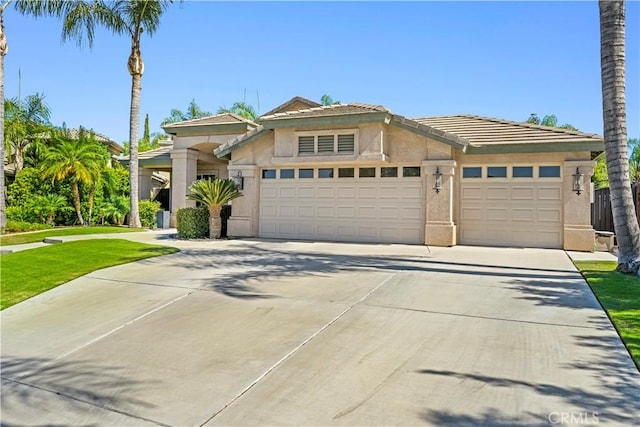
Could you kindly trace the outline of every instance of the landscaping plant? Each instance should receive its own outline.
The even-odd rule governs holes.
[[[209,229],[209,236],[212,240],[221,238],[222,223],[220,214],[223,206],[232,200],[242,196],[242,194],[232,179],[216,179],[214,180],[199,180],[194,182],[189,189],[191,193],[187,198],[204,204],[208,208],[210,220]]]

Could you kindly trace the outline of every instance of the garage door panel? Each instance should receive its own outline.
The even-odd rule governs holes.
[[[338,187],[337,190],[337,197],[339,198],[354,199],[356,196],[356,192],[354,187]]]
[[[532,246],[554,248],[562,247],[562,182],[541,182],[533,179],[529,180],[518,178],[511,181],[498,183],[489,181],[461,181],[460,229],[460,240],[462,244],[508,246]]]
[[[335,217],[335,209],[331,206],[319,206],[317,209],[317,216],[320,218],[331,218]]]
[[[279,209],[279,215],[283,217],[292,217],[296,216],[297,208],[298,207],[292,206],[280,206]]]
[[[306,186],[301,186],[297,188],[297,197],[300,198],[315,198],[315,189],[314,187]]]
[[[262,188],[261,196],[267,199],[276,197],[278,193],[278,189],[277,188],[273,188],[265,187],[267,188]]]
[[[313,218],[315,215],[315,210],[313,206],[299,206],[298,209],[298,216],[302,218]]]
[[[318,198],[321,199],[325,198],[329,198],[333,199],[335,196],[335,192],[334,188],[326,186],[323,186],[318,188]]]
[[[293,187],[287,186],[289,187],[281,187],[278,192],[280,198],[294,198],[296,195],[296,189]],[[264,195],[264,197],[271,197],[268,195]]]
[[[561,188],[557,187],[538,187],[538,200],[558,201],[562,200],[561,199]]]
[[[377,186],[368,185],[366,186],[356,187],[357,189],[357,198],[360,199],[375,199],[377,196]]]

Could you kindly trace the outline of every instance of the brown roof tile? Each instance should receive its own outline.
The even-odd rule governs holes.
[[[376,105],[357,103],[351,103],[347,104],[337,104],[326,106],[313,107],[305,109],[291,111],[279,112],[269,115],[261,116],[261,121],[270,120],[274,120],[296,118],[319,117],[343,115],[359,114],[377,112],[391,112],[385,107],[380,105]]]
[[[511,144],[548,143],[565,142],[583,142],[587,141],[602,142],[603,138],[599,135],[564,129],[530,124],[473,115],[454,115],[450,116],[441,116],[417,118],[412,120],[458,136],[467,140],[471,145],[480,146]]]
[[[163,126],[163,128],[171,128],[169,129],[184,127],[207,125],[224,124],[228,124],[247,123],[255,126],[255,123],[236,114],[232,113],[223,113],[215,115],[184,121],[172,123]]]

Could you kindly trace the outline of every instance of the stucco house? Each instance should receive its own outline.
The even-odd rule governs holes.
[[[167,125],[164,130],[173,136],[173,145],[140,155],[141,183],[155,171],[171,172],[171,215],[174,223],[177,209],[193,205],[186,197],[190,183],[202,177],[241,178],[244,196],[232,202],[232,216],[229,220],[229,234],[233,236],[315,240],[422,244],[448,246],[457,244],[555,248],[589,251],[594,249],[594,232],[590,220],[590,180],[594,165],[593,158],[603,150],[603,139],[598,135],[471,115],[438,116],[410,119],[394,113],[382,106],[356,103],[324,106],[297,96],[252,122],[233,114],[224,114]]]

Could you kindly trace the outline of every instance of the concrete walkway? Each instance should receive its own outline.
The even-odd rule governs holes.
[[[2,312],[2,425],[405,425],[506,426],[521,425],[576,424],[633,425],[639,418],[640,375],[611,324],[565,252],[554,250],[463,247],[444,248],[398,245],[371,245],[253,240],[198,242],[167,240],[164,232],[117,235],[181,247],[180,253],[96,271]]]

